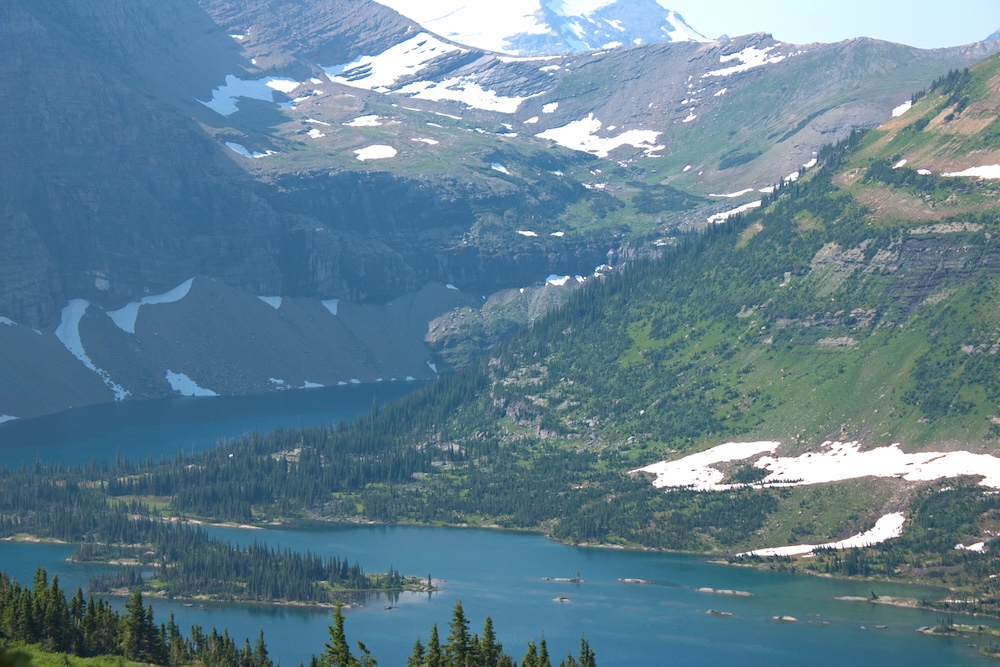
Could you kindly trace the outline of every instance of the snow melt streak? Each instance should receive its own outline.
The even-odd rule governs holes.
[[[61,310],[61,321],[55,331],[57,337],[71,354],[83,363],[85,367],[99,375],[106,386],[113,392],[116,401],[124,400],[131,393],[112,380],[108,372],[96,367],[85,351],[79,332],[79,325],[89,305],[88,301],[81,299],[73,299]]]

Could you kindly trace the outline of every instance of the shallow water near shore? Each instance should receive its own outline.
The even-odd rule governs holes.
[[[904,585],[848,581],[761,571],[715,564],[694,556],[564,546],[534,534],[475,529],[305,524],[265,530],[208,527],[209,533],[243,544],[256,541],[356,560],[369,572],[385,571],[390,565],[403,573],[439,580],[440,592],[368,599],[364,605],[346,610],[348,639],[364,641],[382,666],[403,665],[417,635],[426,641],[433,622],[446,635],[452,607],[460,598],[475,633],[489,613],[507,650],[520,659],[527,641],[545,636],[552,656],[559,659],[577,648],[583,633],[596,651],[599,665],[843,665],[860,660],[877,665],[949,665],[988,664],[964,639],[918,636],[916,628],[935,624],[940,614],[834,599],[841,596],[933,597],[941,592]],[[42,459],[73,463],[95,459],[112,460],[116,451],[141,458],[173,455],[179,449],[204,448],[220,437],[235,437],[254,428],[328,422],[368,411],[373,393],[319,390],[260,397],[251,402],[205,399],[193,405],[156,406],[137,403],[115,405],[116,421],[93,416],[76,423],[70,440],[19,440],[8,423],[0,431],[0,461],[16,464],[38,448]],[[171,612],[184,630],[193,624],[226,628],[239,642],[263,629],[272,657],[286,667],[297,665],[322,650],[330,620],[329,609],[208,604],[150,599],[157,622],[165,622]],[[38,564],[59,575],[61,588],[72,591],[105,566],[69,564],[72,545],[0,542],[0,568],[28,585]],[[28,435],[66,430],[63,414],[32,421]],[[699,587],[752,592],[748,597],[699,592]],[[776,622],[775,616],[793,616],[797,622]],[[622,579],[644,580],[650,583],[623,583]],[[385,385],[376,389],[403,389],[409,388]],[[134,451],[128,443],[146,442]],[[580,584],[565,581],[579,575]]]

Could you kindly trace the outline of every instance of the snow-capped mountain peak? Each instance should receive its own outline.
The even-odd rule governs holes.
[[[489,0],[376,0],[428,29],[455,42],[491,51],[524,56],[562,53],[614,47],[623,45],[677,41],[709,41],[686,23],[681,15],[664,6],[657,0],[508,0],[501,4]]]

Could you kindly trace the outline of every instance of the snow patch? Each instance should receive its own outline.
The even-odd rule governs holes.
[[[348,127],[374,127],[381,126],[383,122],[380,122],[380,115],[366,115],[357,117],[350,121],[341,124]]]
[[[815,166],[819,163],[817,158],[812,158],[807,162],[802,165],[803,170],[804,169],[809,169]]]
[[[757,200],[727,211],[713,215],[708,218],[708,223],[717,223],[722,222],[735,215],[740,214],[753,209],[758,208],[762,205],[762,200]]]
[[[490,168],[495,171],[508,175],[510,174],[509,170],[503,165],[499,163],[491,163]]]
[[[723,198],[737,198],[754,191],[754,188],[747,188],[736,192],[721,194],[709,194],[708,197]]]
[[[243,145],[235,142],[229,142],[225,142],[225,146],[231,150],[245,157],[250,158],[257,159],[270,156],[278,153],[276,151],[270,149],[263,153],[257,151],[251,152]]]
[[[932,175],[931,171],[927,169],[918,169],[917,171],[918,175],[926,175],[924,176]]]
[[[19,417],[4,414],[0,414],[0,424],[10,421],[17,420],[18,418]]]
[[[986,166],[974,167],[958,172],[943,173],[942,176],[947,177],[977,177],[981,179],[996,179],[1000,178],[1000,164]]]
[[[560,238],[565,236],[565,232],[561,231],[558,231],[550,233],[550,236]]]
[[[212,98],[208,101],[199,101],[221,115],[228,116],[238,111],[238,98],[244,98],[261,100],[270,102],[274,101],[273,94],[275,90],[285,93],[290,92],[302,84],[289,79],[283,79],[271,77],[257,80],[244,80],[232,75],[227,75],[224,84],[212,90]]]
[[[516,233],[523,236],[528,237],[537,237],[538,235],[536,232],[528,230],[517,230]]]
[[[901,116],[909,110],[912,106],[912,101],[908,100],[903,103],[892,110],[892,117],[897,117]]]
[[[179,301],[187,295],[193,282],[193,277],[165,293],[145,297],[138,302],[132,302],[117,310],[107,312],[107,314],[121,330],[131,334],[135,334],[135,326],[140,307],[144,305],[151,305],[171,303]]]
[[[321,138],[327,135],[316,128],[310,128],[307,133],[310,138],[317,139]]]
[[[681,121],[684,123],[688,123],[694,121],[697,117],[697,116],[693,111],[689,113],[690,114]]]
[[[507,97],[499,95],[496,91],[483,88],[473,74],[469,76],[451,77],[440,82],[420,81],[412,83],[400,88],[397,92],[414,98],[435,101],[445,100],[458,102],[472,108],[508,114],[514,114],[526,97]],[[457,120],[462,118],[455,116],[447,116]]]
[[[165,374],[166,380],[170,385],[172,389],[184,396],[217,396],[218,394],[210,389],[206,389],[200,386],[193,380],[184,373],[177,373],[173,372],[168,369]]]
[[[560,102],[551,102],[543,105],[542,109],[542,113],[546,114],[550,114],[555,112],[558,108]]]
[[[539,121],[539,117],[537,116],[533,116],[533,117],[527,119],[527,120],[523,121],[524,124],[535,124]]]
[[[16,324],[15,322],[10,319],[9,318],[0,316],[0,324],[8,326],[15,326]]]
[[[323,388],[325,385],[308,381],[304,381],[303,385],[300,387],[304,389]]]
[[[722,77],[746,71],[769,64],[774,64],[782,61],[787,57],[784,55],[770,54],[777,46],[771,46],[761,49],[754,47],[747,47],[738,53],[719,57],[721,63],[736,61],[738,64],[716,70],[710,71],[702,75],[703,78],[715,76]]]
[[[552,72],[557,71],[561,69],[561,65],[548,65],[540,68],[539,67],[539,71],[544,72]]]
[[[436,145],[440,143],[439,141],[431,138],[418,137],[416,138],[412,138],[411,141],[424,143],[431,146]]]
[[[686,173],[692,169],[692,165],[687,165],[683,168],[682,172]]]
[[[653,145],[661,133],[653,130],[630,130],[613,137],[600,137],[595,135],[601,128],[602,122],[590,113],[586,118],[571,122],[566,125],[548,130],[535,136],[551,140],[564,147],[593,154],[599,157],[607,157],[610,152],[622,146],[629,145],[646,151],[647,155],[655,151],[665,149],[664,145]]]
[[[902,159],[898,161],[898,162],[893,165],[892,169],[897,169],[901,168],[907,164],[907,159]]]
[[[259,299],[276,310],[280,308],[282,301],[282,296],[258,296]]]
[[[340,299],[333,299],[331,300],[325,300],[321,301],[322,305],[333,315],[336,316],[338,312],[338,305]]]
[[[429,360],[426,362],[428,367],[437,375],[438,371],[435,363],[434,363]]]
[[[375,144],[354,151],[358,160],[363,161],[381,159],[387,159],[394,158],[397,154],[396,149],[387,145]]]
[[[902,512],[896,512],[885,515],[878,519],[872,529],[839,541],[816,545],[805,544],[756,550],[736,555],[741,556],[751,555],[760,556],[786,556],[803,555],[811,553],[817,549],[829,548],[838,549],[863,548],[884,542],[902,535],[905,518]]]
[[[715,97],[719,97],[724,95],[728,92],[728,88],[723,88],[712,95]]]

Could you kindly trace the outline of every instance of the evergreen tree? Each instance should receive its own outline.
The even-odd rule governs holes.
[[[424,667],[424,662],[425,650],[418,635],[418,637],[414,644],[411,654],[407,660],[406,667]]]
[[[429,641],[427,647],[427,651],[425,665],[427,667],[444,667],[437,626],[435,623],[432,627]]]
[[[447,664],[453,667],[465,667],[470,650],[469,625],[462,606],[461,600],[458,600],[455,605],[449,627],[448,643],[445,648],[445,653]]]
[[[498,667],[499,658],[502,654],[502,646],[497,640],[491,617],[487,616],[485,620],[482,636],[480,643],[480,654],[483,667]]]
[[[333,614],[333,625],[329,626],[329,641],[326,645],[319,661],[321,667],[357,667],[358,663],[351,653],[344,631],[344,617],[342,611],[342,604],[338,603]]]

